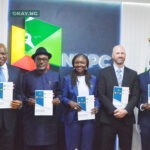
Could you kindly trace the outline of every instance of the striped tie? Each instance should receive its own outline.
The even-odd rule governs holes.
[[[120,86],[122,85],[122,70],[120,69],[119,68],[116,72],[116,74],[119,87]]]

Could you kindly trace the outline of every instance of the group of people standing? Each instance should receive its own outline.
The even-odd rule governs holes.
[[[150,89],[150,75],[149,71],[138,76],[136,72],[126,67],[124,64],[126,57],[125,48],[121,45],[115,46],[112,51],[112,58],[113,62],[111,66],[103,69],[100,69],[98,77],[91,74],[88,70],[89,64],[89,60],[86,55],[81,53],[74,56],[72,63],[73,68],[71,72],[63,77],[61,82],[59,72],[52,71],[52,69],[48,69],[49,61],[52,56],[45,48],[39,47],[32,56],[33,59],[36,65],[36,69],[32,71],[24,73],[19,69],[6,63],[7,59],[7,50],[4,44],[0,44],[0,82],[13,82],[14,86],[13,93],[13,99],[11,103],[11,109],[0,109],[0,150],[15,150],[15,146],[18,140],[17,136],[22,134],[23,138],[22,147],[23,150],[63,150],[59,144],[60,140],[65,141],[66,150],[94,150],[94,144],[96,139],[99,143],[95,150],[114,150],[116,137],[118,134],[119,142],[119,146],[121,150],[131,150],[132,144],[133,124],[135,123],[134,110],[135,106],[139,108],[139,121],[141,132],[142,150],[146,150],[150,145],[149,139],[150,137],[150,104],[148,101],[150,94],[150,92],[148,97],[148,86]],[[34,112],[36,100],[35,99],[35,90],[53,90],[53,116],[35,116]],[[94,98],[93,100],[94,106],[89,113],[96,115],[96,119],[78,121],[78,114],[83,108],[77,101],[77,97],[88,96],[93,94]],[[122,108],[116,108],[113,102],[114,86],[123,87],[128,87],[129,91],[128,100],[126,106]],[[64,125],[64,135],[61,135],[62,139],[58,140],[60,119]],[[18,118],[21,111],[21,122],[22,126],[20,127],[22,132],[18,134]],[[99,130],[96,130],[96,123],[99,122]],[[62,109],[59,108],[63,105]],[[97,139],[96,135],[99,135]]]

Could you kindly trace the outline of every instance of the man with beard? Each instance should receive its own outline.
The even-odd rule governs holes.
[[[26,73],[23,78],[23,91],[24,97],[23,118],[24,136],[25,146],[25,150],[56,150],[58,134],[57,132],[58,128],[57,127],[57,106],[60,102],[59,98],[60,98],[59,78],[59,74],[56,72],[49,69],[48,70],[49,59],[53,56],[43,47],[41,47],[36,50],[35,54],[31,55],[34,60],[37,68],[33,71]],[[54,106],[55,104],[53,111],[53,116],[36,116],[34,115],[35,103],[35,90],[52,90],[53,92],[53,100],[52,102]]]
[[[113,65],[108,67],[101,70],[100,71],[98,87],[98,94],[101,105],[100,119],[101,127],[101,132],[99,133],[101,136],[101,150],[113,150],[114,148],[116,136],[118,133],[119,141],[119,145],[121,149],[122,150],[131,150],[132,140],[133,123],[135,123],[135,119],[133,110],[137,103],[139,95],[139,85],[138,81],[137,74],[136,72],[126,67],[124,64],[126,56],[125,48],[121,45],[118,45],[113,48],[112,55]],[[116,108],[113,103],[113,94],[114,86],[123,87],[128,87],[129,89],[129,96],[127,105],[123,108]],[[119,69],[119,74],[118,72]]]
[[[21,98],[21,88],[20,90],[21,84],[21,73],[19,69],[6,63],[8,57],[7,54],[7,50],[4,44],[0,43],[0,82],[13,82],[14,87],[13,92],[13,99],[10,105],[11,105],[11,108],[6,108],[0,109],[0,150],[14,150],[15,136],[16,138],[17,133],[16,126],[17,128],[18,110],[22,105]],[[0,104],[2,104],[2,102],[0,99],[1,103]],[[5,99],[7,98],[5,97],[4,97]]]

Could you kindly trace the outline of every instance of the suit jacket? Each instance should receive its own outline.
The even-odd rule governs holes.
[[[77,102],[78,90],[76,85],[74,86],[73,87],[71,81],[71,77],[70,75],[66,75],[64,78],[62,90],[62,103],[65,104],[66,108],[65,106],[65,111],[63,117],[65,123],[72,123],[73,121],[77,121],[77,111],[74,111],[76,110],[70,108],[68,104],[69,101],[71,100]],[[91,88],[89,90],[89,95],[95,95],[95,104],[98,108],[99,107],[99,103],[97,97],[96,79],[96,77],[92,75],[91,78],[90,82],[91,84]]]
[[[21,100],[21,74],[20,69],[17,68],[13,66],[7,64],[9,79],[8,77],[8,82],[13,82],[14,86],[13,95],[13,100]],[[8,129],[14,129],[16,125],[17,122],[18,110],[8,109],[0,109],[0,128],[4,125],[5,128]]]
[[[145,72],[139,75],[138,78],[139,76],[140,88],[140,95],[139,108],[140,106],[141,104],[149,102],[148,101],[148,84],[150,84],[150,75],[148,70],[147,72]],[[150,110],[148,110],[140,111],[140,108],[139,110],[139,116],[138,121],[141,126],[145,126],[150,127]]]
[[[111,66],[100,70],[98,88],[98,93],[99,99],[101,103],[100,120],[100,122],[108,124],[117,123],[121,122],[127,124],[133,124],[135,121],[133,110],[136,105],[138,100],[139,90],[139,86],[137,74],[136,72],[126,67],[124,68],[124,72],[122,86],[127,87],[129,87],[129,100],[127,105],[125,109],[126,109],[128,113],[124,118],[120,119],[116,119],[113,115],[114,110],[117,109],[113,106],[112,102],[113,98],[113,88],[114,86],[118,86],[118,84],[114,68],[115,67]]]
[[[28,103],[28,99],[30,98],[34,98],[35,100],[35,90],[53,90],[55,97],[59,97],[60,99],[59,75],[57,72],[49,70],[46,73],[42,74],[38,74],[35,69],[34,71],[29,72],[25,73],[24,77],[23,78],[23,91],[24,97],[23,116],[24,135],[25,137],[25,144],[30,145],[46,145],[55,144],[57,141],[57,134],[58,136],[57,129],[57,110],[58,106],[54,106],[54,112],[53,110],[54,115],[52,116],[35,116],[34,113],[34,106],[29,106]]]

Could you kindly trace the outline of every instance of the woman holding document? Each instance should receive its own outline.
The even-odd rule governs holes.
[[[64,77],[62,91],[62,103],[66,106],[65,109],[64,115],[65,133],[66,140],[67,150],[92,150],[93,146],[94,134],[95,129],[94,120],[95,115],[98,111],[99,105],[98,101],[96,97],[96,77],[90,74],[87,70],[87,69],[89,65],[89,61],[87,56],[83,54],[78,54],[76,55],[75,55],[72,61],[73,68],[74,68],[72,72]]]

